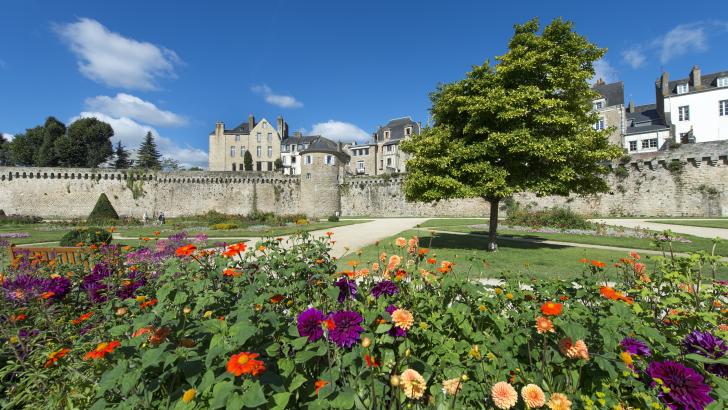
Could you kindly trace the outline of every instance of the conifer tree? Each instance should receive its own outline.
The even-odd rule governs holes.
[[[121,141],[118,141],[114,152],[115,156],[115,160],[114,165],[116,169],[126,169],[132,167],[132,161],[130,158],[130,154],[128,150],[121,144]]]
[[[136,162],[137,168],[154,169],[161,169],[161,155],[158,150],[152,132],[148,131],[143,142],[139,148]]]
[[[252,171],[253,169],[253,160],[252,155],[249,150],[246,150],[245,154],[244,155],[244,167],[245,171]]]

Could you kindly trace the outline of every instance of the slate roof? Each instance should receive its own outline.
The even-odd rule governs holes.
[[[728,71],[715,72],[717,73],[705,74],[701,75],[701,79],[702,89],[697,91],[694,86],[690,83],[690,79],[689,77],[673,80],[668,82],[669,91],[669,95],[677,95],[677,86],[680,84],[688,84],[689,88],[689,93],[699,91],[703,91],[707,89],[713,89],[717,88],[717,79],[723,77],[728,77]],[[683,96],[685,94],[678,94]]]
[[[341,150],[338,143],[329,139],[320,136],[316,136],[316,138],[310,142],[308,148],[301,151],[300,150],[300,154],[303,154],[311,152],[317,152],[330,153],[336,155],[341,159],[345,161],[348,161],[350,157],[349,155]]]
[[[656,104],[647,104],[649,105],[634,106],[634,112],[626,112],[627,124],[625,135],[638,134],[660,130],[669,129],[657,111]]]
[[[248,122],[244,122],[232,129],[228,129],[224,130],[225,135],[226,134],[249,134],[250,130],[249,124]]]
[[[310,144],[318,138],[323,138],[319,135],[302,136],[290,135],[287,137],[282,139],[281,144],[282,146],[287,145],[291,145],[295,144],[297,145],[306,144]]]
[[[592,87],[593,90],[599,93],[602,97],[606,99],[606,105],[609,106],[624,105],[624,84],[621,80],[620,82],[611,83],[607,84],[594,84]]]
[[[402,139],[405,137],[404,130],[406,127],[411,126],[413,134],[418,134],[422,131],[420,125],[409,117],[404,117],[391,120],[385,125],[380,127],[375,134],[375,140],[379,142],[384,141],[384,130],[390,130],[390,140]]]

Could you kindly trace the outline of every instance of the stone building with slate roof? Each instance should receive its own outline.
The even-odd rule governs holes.
[[[614,144],[622,146],[622,136],[625,130],[625,117],[626,119],[624,100],[624,82],[617,82],[607,84],[601,79],[593,85],[592,89],[599,93],[599,97],[592,102],[594,111],[600,116],[594,126],[595,129],[600,130],[613,127],[613,131],[609,135],[609,141]]]
[[[245,151],[250,151],[253,159],[253,171],[274,171],[276,160],[281,158],[281,140],[288,136],[288,125],[279,115],[276,128],[265,119],[256,123],[255,118],[251,113],[248,120],[231,129],[226,129],[223,122],[217,122],[214,131],[209,134],[208,170],[213,171],[243,171]]]
[[[348,173],[359,175],[377,175],[385,173],[402,173],[406,171],[406,161],[410,156],[400,150],[399,142],[421,132],[421,125],[408,117],[392,119],[385,126],[380,126],[372,136],[372,140],[364,144],[351,143],[343,147],[351,157],[348,169]]]
[[[281,155],[283,167],[283,173],[287,175],[301,175],[302,171],[302,162],[312,160],[311,156],[305,154],[314,152],[330,154],[331,158],[325,158],[328,165],[332,165],[337,158],[345,165],[348,161],[348,154],[343,151],[339,143],[333,141],[319,135],[305,136],[297,132],[292,136],[284,138],[281,143]]]

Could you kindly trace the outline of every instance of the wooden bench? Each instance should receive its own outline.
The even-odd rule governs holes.
[[[88,268],[88,256],[92,251],[87,247],[18,247],[12,244],[9,249],[11,263],[15,263],[20,259],[26,257],[34,257],[44,261],[54,260],[58,263],[76,265],[82,264]]]

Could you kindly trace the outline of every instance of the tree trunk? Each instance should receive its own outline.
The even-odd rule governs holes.
[[[489,227],[488,234],[489,232],[488,244],[487,248],[489,252],[493,252],[497,251],[497,232],[498,218],[499,204],[500,198],[487,198],[490,205],[490,212]]]

